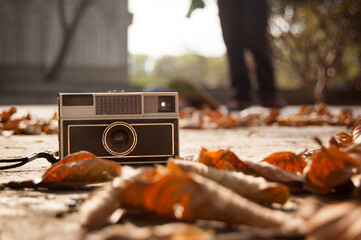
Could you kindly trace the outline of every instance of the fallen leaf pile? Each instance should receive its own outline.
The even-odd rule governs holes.
[[[297,113],[290,116],[282,116],[279,109],[271,109],[261,113],[251,113],[245,114],[241,112],[235,113],[222,110],[201,110],[190,107],[182,109],[179,114],[180,124],[180,128],[185,129],[203,129],[226,128],[231,128],[257,126],[276,124],[280,126],[297,126],[320,125],[337,125],[352,126],[355,122],[355,117],[351,109],[342,109],[337,113],[331,113],[325,104],[318,104],[313,106],[301,106]],[[58,117],[56,112],[50,120],[38,120],[29,114],[21,117],[13,117],[17,110],[14,106],[0,113],[0,134],[6,135],[19,134],[32,134],[32,135],[44,133],[49,134],[58,134]]]
[[[359,215],[361,211],[361,204],[352,199],[361,199],[361,118],[354,124],[350,134],[343,132],[330,139],[328,148],[324,146],[319,140],[315,139],[320,145],[319,149],[299,154],[287,151],[274,153],[258,161],[244,159],[228,149],[220,149],[213,151],[202,148],[198,157],[192,160],[176,159],[169,159],[167,165],[146,166],[135,168],[128,166],[121,166],[112,161],[100,159],[88,152],[81,152],[70,155],[49,168],[40,180],[29,184],[30,182],[2,184],[6,188],[43,188],[54,189],[64,187],[69,189],[90,184],[105,182],[92,193],[90,197],[81,205],[78,213],[79,221],[86,231],[102,228],[108,229],[107,225],[119,230],[111,232],[119,237],[129,237],[120,231],[135,231],[124,223],[116,224],[122,219],[126,219],[134,210],[163,217],[172,221],[180,221],[190,226],[198,221],[213,222],[242,226],[249,226],[257,232],[266,228],[276,235],[267,235],[268,238],[282,238],[296,236],[309,239],[330,239],[330,235],[337,239],[357,239],[361,236]],[[173,239],[170,233],[162,235],[153,228],[146,231],[135,234],[140,239],[144,236],[154,239]],[[196,235],[204,237],[198,239],[211,239],[214,233],[195,226],[190,231],[190,239],[197,239]],[[328,199],[320,204],[311,199],[309,203],[304,202],[291,209],[287,205],[301,200],[293,197],[300,193],[313,199]],[[274,111],[267,121],[279,122]],[[179,233],[186,240],[185,231],[172,229],[173,233]],[[211,118],[217,118],[221,116],[217,114],[207,116]],[[321,113],[326,116],[327,112],[322,108]]]
[[[281,227],[284,223],[292,221],[292,215],[257,204],[238,194],[218,183],[194,173],[190,172],[186,173],[179,169],[173,170],[169,168],[157,166],[159,168],[145,168],[135,169],[128,167],[123,167],[120,176],[113,181],[111,186],[104,187],[95,194],[81,207],[80,212],[82,220],[82,225],[91,229],[99,227],[107,223],[112,214],[118,207],[143,209],[164,216],[175,219],[187,221],[193,221],[198,219],[213,220],[236,224],[244,224],[264,228],[277,227]],[[110,196],[115,196],[110,199],[106,198]],[[108,211],[110,207],[113,211]]]
[[[279,109],[271,109],[261,113],[248,113],[238,112],[234,113],[226,111],[216,110],[206,110],[202,111],[194,108],[185,108],[180,113],[180,117],[181,121],[180,126],[185,129],[198,129],[221,128],[228,128],[245,127],[267,125],[276,124],[280,126],[298,126],[321,125],[339,125],[352,126],[355,122],[356,119],[352,111],[348,109],[342,109],[337,113],[332,113],[325,104],[319,104],[312,106],[301,106],[298,111],[298,112],[290,116],[282,116]]]
[[[99,189],[80,207],[80,216],[83,227],[90,229],[96,229],[114,221],[113,215],[121,209],[117,219],[127,214],[128,209],[138,209],[186,222],[198,220],[213,220],[235,224],[247,225],[259,228],[279,229],[284,236],[294,236],[295,232],[310,239],[329,239],[330,234],[328,229],[333,229],[332,233],[337,234],[344,239],[354,239],[349,237],[360,236],[361,231],[357,228],[358,218],[361,207],[359,203],[347,200],[340,204],[324,204],[309,211],[311,204],[307,204],[291,212],[284,211],[282,207],[278,208],[271,207],[274,203],[285,204],[290,200],[291,193],[296,194],[300,192],[307,193],[311,196],[324,195],[338,196],[340,189],[343,195],[350,183],[354,184],[353,190],[349,191],[349,198],[356,191],[360,189],[360,176],[361,152],[357,152],[359,144],[361,120],[354,125],[350,138],[341,133],[342,138],[336,138],[337,146],[330,144],[330,147],[325,147],[321,144],[319,149],[310,154],[297,154],[290,152],[284,152],[274,153],[258,162],[242,159],[229,150],[218,150],[213,152],[203,148],[198,158],[193,161],[178,159],[170,159],[167,166],[133,168],[126,166],[122,167],[118,176],[110,183]],[[357,209],[354,214],[349,214],[350,209]],[[347,140],[347,145],[342,141],[346,138],[353,141]]]
[[[15,107],[11,107],[8,111],[3,111],[0,115],[0,134],[7,136],[14,134],[28,134],[35,135],[43,133],[48,134],[58,134],[58,127],[57,114],[55,113],[51,119],[47,120],[40,120],[35,118],[29,114],[25,116],[19,117],[14,117],[17,110]]]

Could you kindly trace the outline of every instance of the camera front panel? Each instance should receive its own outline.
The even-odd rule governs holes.
[[[63,142],[61,155],[65,156],[72,153],[80,151],[89,151],[101,158],[106,158],[129,164],[165,162],[168,158],[177,156],[179,151],[178,146],[178,119],[127,119],[125,120],[75,120],[63,121],[63,129],[62,133],[64,141]]]

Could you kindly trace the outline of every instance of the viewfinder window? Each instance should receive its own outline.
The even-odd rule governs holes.
[[[89,94],[88,94],[80,95],[63,95],[62,98],[62,102],[63,106],[92,106],[93,104],[93,95]]]

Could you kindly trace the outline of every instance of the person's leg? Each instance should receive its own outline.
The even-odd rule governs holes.
[[[247,46],[251,51],[254,57],[257,67],[258,92],[263,105],[269,107],[282,107],[286,104],[284,100],[278,97],[276,84],[275,81],[274,70],[270,45],[269,41],[266,34],[268,21],[269,11],[266,0],[254,0],[250,1],[247,1],[245,7],[245,29]]]
[[[249,104],[251,98],[250,94],[251,90],[251,86],[247,68],[244,56],[244,43],[243,24],[242,24],[244,15],[243,12],[243,7],[244,1],[236,0],[218,0],[219,14],[223,37],[227,50],[228,62],[230,71],[231,83],[235,91],[235,99],[244,99],[249,101]]]
[[[253,54],[257,67],[257,76],[259,87],[259,92],[260,96],[262,96],[276,93],[276,90],[274,76],[274,70],[272,60],[270,45],[268,39],[266,35],[268,18],[269,13],[268,10],[268,6],[266,0],[253,0],[245,2],[245,25],[244,25],[246,36],[247,46]]]

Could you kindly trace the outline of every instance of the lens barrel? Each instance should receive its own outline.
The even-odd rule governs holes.
[[[132,126],[127,123],[123,122],[115,122],[106,127],[103,133],[102,142],[104,147],[110,154],[115,155],[126,155],[133,151],[136,145],[137,141],[137,136],[136,132]]]

